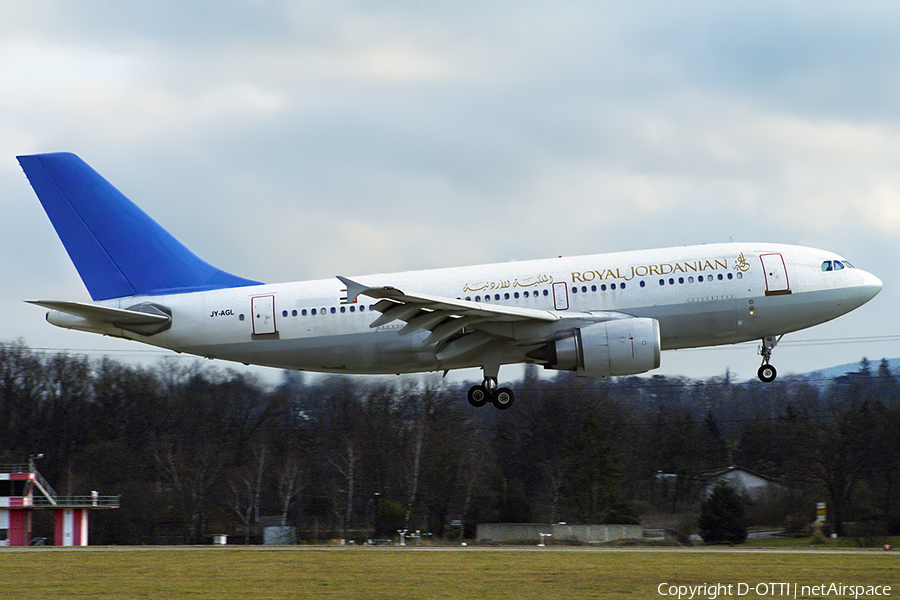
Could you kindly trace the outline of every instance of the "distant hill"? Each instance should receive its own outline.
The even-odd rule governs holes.
[[[827,385],[832,380],[850,373],[858,372],[860,368],[860,362],[846,364],[835,366],[798,375],[798,377],[807,378],[810,382],[822,385]],[[891,372],[895,375],[900,375],[900,358],[896,358],[887,360]],[[869,362],[872,374],[876,374],[882,359],[871,359]]]

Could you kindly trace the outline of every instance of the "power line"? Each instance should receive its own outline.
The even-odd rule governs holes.
[[[779,342],[778,347],[824,346],[831,345],[848,344],[869,343],[900,342],[900,334],[895,335],[846,337],[840,338],[826,338],[806,340],[793,340],[787,339]],[[744,350],[748,348],[759,344],[759,341],[751,341],[734,344],[730,344],[718,346],[711,346],[681,349],[677,352],[698,351]]]
[[[66,348],[28,347],[33,351],[43,353],[65,352],[70,353],[119,355],[133,354],[140,355],[157,355],[164,356],[171,355],[191,358],[194,355],[183,355],[173,350],[149,348],[137,348],[132,350],[91,348]],[[813,339],[807,340],[783,340],[777,345],[781,347],[790,346],[818,346],[844,344],[900,342],[900,334],[877,336],[863,336]],[[758,345],[759,341],[750,341],[732,344],[680,349],[679,352],[700,351],[743,350],[748,347]]]

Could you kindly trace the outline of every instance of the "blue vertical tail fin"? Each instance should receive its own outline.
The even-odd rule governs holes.
[[[21,156],[17,158],[94,301],[130,296],[181,293],[254,285],[258,282],[238,277],[217,269],[197,256],[182,244],[76,155],[69,153],[53,153]]]

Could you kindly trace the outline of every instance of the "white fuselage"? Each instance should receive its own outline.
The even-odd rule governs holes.
[[[765,243],[728,243],[364,276],[352,279],[371,287],[392,286],[398,290],[471,301],[487,306],[500,305],[552,311],[562,318],[549,324],[497,324],[492,333],[522,347],[521,353],[510,351],[502,363],[524,362],[527,350],[602,312],[657,319],[662,350],[728,344],[784,334],[829,321],[862,305],[881,290],[881,282],[871,274],[853,267],[824,271],[823,262],[844,260],[833,253],[804,247]],[[375,302],[361,295],[355,303],[346,303],[346,286],[336,279],[290,283],[268,284],[186,294],[121,298],[96,304],[123,309],[146,301],[171,308],[171,328],[148,337],[110,326],[94,327],[79,318],[53,312],[47,317],[54,324],[122,337],[201,356],[283,368],[323,372],[366,373],[405,373],[481,366],[484,359],[475,352],[440,361],[433,345],[423,343],[430,333],[423,329],[401,334],[402,320],[370,329],[379,313],[372,309]]]

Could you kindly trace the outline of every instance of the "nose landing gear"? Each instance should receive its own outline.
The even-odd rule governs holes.
[[[777,371],[773,365],[769,364],[773,349],[783,336],[773,337],[775,336],[768,336],[762,340],[762,345],[759,352],[763,359],[763,362],[757,373],[759,379],[765,383],[769,383],[775,380],[777,376]]]

